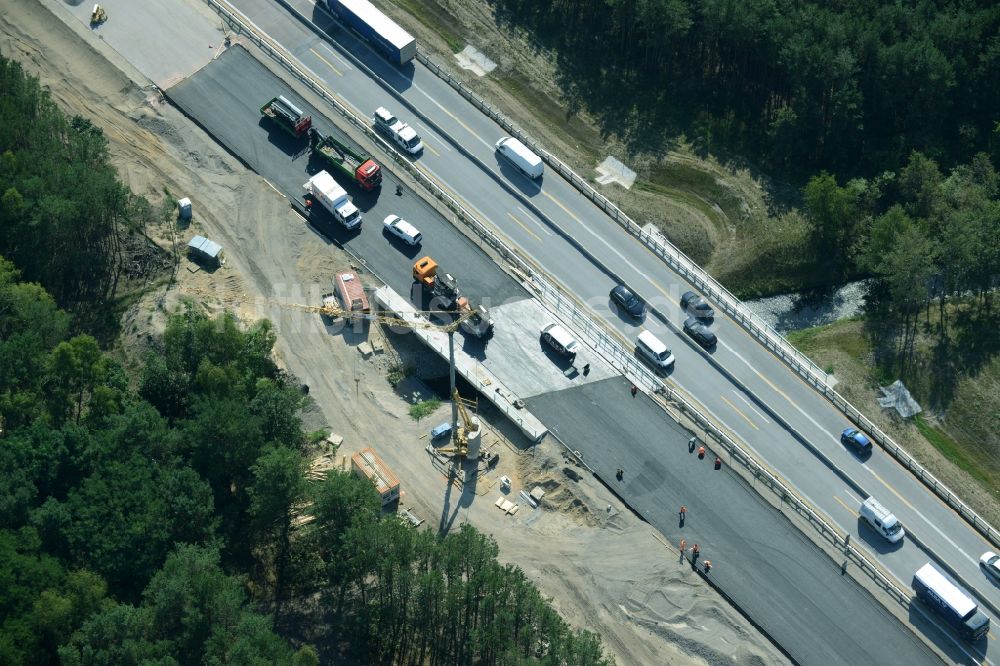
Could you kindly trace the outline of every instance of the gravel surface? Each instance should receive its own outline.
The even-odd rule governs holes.
[[[783,334],[793,331],[828,324],[860,313],[862,309],[866,281],[857,281],[843,286],[831,294],[810,295],[806,294],[787,294],[744,302],[750,310],[759,316],[774,329]]]

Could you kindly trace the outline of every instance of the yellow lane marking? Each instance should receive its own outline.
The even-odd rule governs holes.
[[[833,494],[833,498],[852,514],[857,517],[859,515],[857,511],[849,506],[837,496]]]
[[[779,395],[783,397],[786,401],[797,408],[798,406],[785,392],[780,389],[752,366],[753,365],[748,364],[752,371],[766,384]],[[738,327],[742,330],[742,327]]]
[[[756,430],[760,429],[755,425],[751,419],[738,408],[723,395],[720,395],[721,399],[725,402],[738,414],[752,427]]]
[[[314,54],[318,58],[331,68],[338,76],[343,76],[342,72],[341,72],[331,63],[313,48],[309,48],[310,52]]]
[[[512,213],[508,212],[507,215],[526,232],[540,242],[542,239],[530,229],[520,220],[515,216]]]
[[[481,141],[485,141],[481,137],[472,130],[469,126],[456,116],[452,113],[442,106],[438,105],[444,112],[467,131]]]
[[[440,153],[432,147],[424,140],[423,143],[424,148],[429,150],[436,156],[440,157]]]
[[[649,280],[650,284],[651,284],[662,293],[665,297],[676,305],[678,303],[672,299],[670,293],[656,282],[652,280]]]
[[[914,512],[919,513],[911,503],[901,494],[897,491],[869,467],[868,470],[873,476],[895,495]]]
[[[559,201],[549,193],[543,191],[542,193],[554,203],[558,206],[567,214],[574,219],[577,223],[583,224],[581,220],[568,209],[564,204]]]

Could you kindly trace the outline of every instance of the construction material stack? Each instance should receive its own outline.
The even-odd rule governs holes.
[[[358,477],[370,479],[381,499],[382,507],[397,501],[400,497],[400,481],[370,446],[352,455],[352,470]]]
[[[285,97],[279,95],[266,103],[260,110],[261,115],[271,120],[282,129],[296,138],[301,138],[307,134],[312,126],[312,118],[304,113]]]
[[[325,136],[314,128],[309,131],[312,153],[320,160],[349,177],[354,179],[363,190],[371,191],[380,187],[382,182],[382,175],[380,167],[370,156],[360,154],[352,150],[345,144],[337,140],[332,136]]]

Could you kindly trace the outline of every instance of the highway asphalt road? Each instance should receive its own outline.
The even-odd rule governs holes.
[[[846,532],[862,538],[871,553],[904,584],[910,584],[913,572],[934,554],[955,570],[977,597],[1000,609],[1000,590],[978,568],[978,556],[991,546],[904,468],[880,451],[864,462],[842,447],[838,433],[849,425],[839,412],[733,322],[723,318],[712,324],[721,342],[709,355],[696,348],[680,333],[679,295],[690,287],[563,179],[548,171],[539,185],[514,172],[495,156],[492,143],[505,133],[433,73],[416,63],[399,70],[374,54],[354,36],[334,24],[308,0],[288,0],[291,5],[329,31],[333,41],[320,39],[279,4],[266,0],[235,0],[234,4],[258,26],[283,45],[362,117],[384,104],[419,130],[427,147],[418,162],[534,260],[630,340],[640,329],[611,310],[606,294],[618,279],[628,283],[665,315],[647,318],[643,325],[665,340],[678,358],[672,380],[696,399],[716,421],[737,435]],[[928,549],[927,553],[909,541],[891,553],[858,528],[854,504],[863,493],[877,496]],[[362,59],[381,82],[374,78],[349,55]]]
[[[687,447],[689,433],[668,417],[661,408],[641,393],[632,399],[627,379],[617,377],[527,399],[528,406],[555,434],[581,451],[603,481],[676,545],[684,537],[689,547],[699,543],[702,563],[706,558],[714,562],[710,575],[716,585],[782,646],[797,664],[932,663],[937,658],[864,590],[842,574],[837,566],[727,466],[715,471],[711,454],[701,459]],[[682,504],[689,509],[681,527],[678,510]],[[619,467],[625,470],[621,482],[614,477]]]
[[[363,216],[362,230],[349,232],[340,225],[318,204],[310,216],[309,223],[323,238],[348,246],[400,294],[411,294],[413,262],[419,257],[430,255],[439,262],[441,269],[458,277],[460,287],[476,301],[483,295],[508,303],[529,297],[526,291],[422,199],[406,188],[402,197],[395,194],[396,186],[402,184],[391,174],[384,172],[382,190],[365,193],[338,172],[333,174],[349,193]],[[347,140],[345,135],[315,109],[296,96],[242,47],[229,49],[201,71],[165,91],[168,98],[193,118],[230,150],[292,200],[302,200],[303,185],[311,175],[323,168],[322,163],[311,158],[307,140],[297,140],[260,116],[259,107],[274,95],[285,95],[305,112],[312,115],[314,126],[325,134],[333,134],[341,140]],[[423,241],[420,246],[411,247],[384,232],[382,221],[389,214],[401,215],[422,231]],[[275,297],[309,290],[286,285]]]
[[[598,368],[589,378],[570,379],[561,374],[566,364],[538,345],[538,320],[522,321],[524,340],[496,345],[497,354],[522,346],[538,368],[526,367],[520,358],[510,362],[520,372],[533,374],[534,395],[528,398],[529,409],[609,479],[618,464],[631,471],[625,484],[615,490],[675,542],[683,534],[704,546],[707,559],[715,559],[717,567],[712,574],[718,585],[799,662],[805,664],[858,663],[859,659],[883,664],[904,656],[907,663],[932,663],[935,657],[901,624],[849,578],[841,577],[834,564],[733,474],[713,471],[709,463],[681,453],[689,435],[646,397],[628,398],[628,381]],[[302,146],[260,120],[257,108],[260,95],[293,94],[243,48],[235,47],[169,92],[170,99],[279,189],[295,197],[310,167]],[[389,206],[423,228],[429,251],[451,259],[461,280],[467,271],[475,276],[469,284],[507,297],[503,310],[527,301],[519,286],[408,189],[397,199],[393,182],[386,181],[379,196],[364,200],[366,214],[385,213]],[[373,224],[365,223],[360,234],[340,240],[364,257],[372,269],[403,294],[411,284],[409,257],[402,257]],[[669,523],[681,501],[691,507],[691,523],[682,531]],[[323,132],[331,130],[330,122],[300,99],[292,98],[313,114],[313,121]],[[489,344],[484,351],[489,362],[503,362],[493,357]]]
[[[541,188],[499,166],[491,150],[492,140],[502,132],[433,75],[418,66],[402,75],[338,28],[334,36],[367,60],[414,109],[418,108],[449,136],[440,135],[417,120],[428,147],[421,160],[441,181],[449,184],[488,220],[606,317],[606,291],[613,284],[607,270],[588,261],[588,253],[615,271],[647,297],[652,294],[668,317],[680,320],[673,305],[684,287],[655,258],[630,239],[562,180],[548,173]],[[744,393],[687,343],[670,336],[669,321],[650,320],[645,323],[673,346],[679,362],[673,379],[700,400],[717,419],[745,438],[802,492],[853,534],[859,531],[842,478],[828,473],[802,448],[802,444],[775,424],[776,415],[799,430],[838,466],[843,467],[868,491],[877,493],[932,550],[948,558],[957,551],[961,557],[950,561],[979,596],[996,602],[997,589],[985,586],[973,560],[984,544],[973,531],[897,466],[877,454],[865,466],[840,449],[835,434],[843,424],[833,408],[793,378],[781,364],[729,322],[716,323],[722,342],[715,355],[732,377],[750,389]],[[389,92],[357,68],[331,44],[318,39],[277,5],[256,0],[240,0],[239,4],[256,23],[291,47],[315,73],[363,113],[391,99]],[[190,56],[190,48],[176,40],[161,40],[155,45],[161,56],[148,59],[149,41],[138,44],[109,32],[101,36],[141,70],[144,64]],[[883,562],[905,582],[925,557],[907,544],[894,553],[883,554]],[[355,243],[362,253],[389,254],[386,248],[363,231]],[[142,25],[156,33],[163,21],[133,4],[118,11],[143,11]],[[388,280],[409,278],[409,261],[388,265]],[[620,330],[635,333],[631,325],[613,315],[607,318]],[[490,284],[467,283],[470,293],[489,294]],[[250,88],[255,95],[252,114],[269,92]],[[222,94],[218,88],[201,91],[205,97]],[[403,117],[407,106],[397,99],[396,111]],[[471,157],[483,168],[469,168]],[[161,79],[163,72],[144,72]],[[296,193],[298,184],[284,185]],[[900,499],[895,507],[886,497]]]

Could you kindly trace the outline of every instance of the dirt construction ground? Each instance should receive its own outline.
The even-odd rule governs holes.
[[[65,112],[85,116],[105,131],[113,159],[130,188],[159,205],[165,192],[194,199],[195,218],[187,229],[169,223],[148,232],[166,249],[200,232],[225,246],[228,262],[215,272],[198,271],[182,258],[173,285],[147,295],[125,315],[122,354],[134,356],[163,325],[165,312],[189,300],[214,312],[230,307],[247,320],[266,315],[277,324],[279,362],[308,386],[317,408],[306,416],[310,430],[326,424],[345,439],[340,456],[372,445],[401,480],[404,496],[401,505],[423,521],[422,530],[470,523],[497,538],[501,560],[520,565],[571,624],[598,632],[621,664],[786,663],[781,653],[688,567],[679,563],[676,544],[665,545],[651,528],[628,511],[584,470],[565,458],[559,445],[547,441],[531,449],[490,413],[485,443],[500,452],[500,464],[466,494],[449,482],[424,450],[430,426],[448,419],[450,406],[418,423],[408,417],[408,404],[385,378],[389,367],[401,362],[428,376],[441,372],[440,361],[429,357],[413,336],[388,336],[376,328],[368,333],[386,345],[386,351],[363,359],[357,347],[364,334],[330,333],[316,315],[263,305],[275,297],[306,300],[352,260],[306,226],[278,193],[162,99],[161,94],[54,0],[0,0],[0,51],[39,78]],[[518,494],[539,485],[547,491],[540,508],[532,509]],[[518,512],[510,516],[493,505],[501,494],[520,504]],[[510,494],[500,492],[501,474],[512,479]]]

